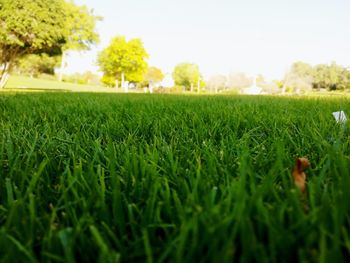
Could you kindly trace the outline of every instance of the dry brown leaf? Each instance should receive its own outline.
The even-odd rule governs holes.
[[[305,193],[306,187],[306,175],[304,171],[305,169],[309,167],[310,163],[308,159],[304,157],[300,157],[302,158],[297,158],[295,167],[294,168],[292,174],[294,181],[295,185],[300,189],[302,193]]]

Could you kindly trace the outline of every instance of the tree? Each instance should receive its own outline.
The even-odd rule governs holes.
[[[244,73],[240,72],[233,72],[228,75],[227,83],[227,87],[230,89],[233,89],[240,90],[244,88],[246,88],[252,85],[252,78],[248,76]]]
[[[348,73],[347,69],[341,66],[340,66],[333,62],[329,65],[323,65],[325,64],[318,65],[315,67],[314,72],[314,82],[313,84],[315,88],[322,88],[330,90],[342,90],[348,87],[350,79],[348,77]]]
[[[118,81],[121,81],[122,87],[124,87],[124,81],[126,80],[131,82],[138,83],[142,81],[147,69],[147,64],[146,60],[149,56],[144,48],[141,39],[132,39],[128,41],[122,36],[117,37],[113,38],[109,46],[102,51],[98,56],[98,64],[104,74],[101,80],[104,83],[112,87],[114,83],[118,89]]]
[[[73,2],[69,2],[65,4],[66,20],[66,29],[65,27],[66,42],[63,46],[60,70],[58,78],[60,82],[62,80],[63,72],[66,62],[66,55],[67,51],[72,50],[78,51],[89,50],[91,46],[97,44],[99,41],[99,36],[95,29],[96,27],[96,22],[102,20],[102,17],[93,15],[93,10],[89,10],[86,6],[76,6]]]
[[[255,78],[256,84],[259,84],[260,85],[265,83],[266,81],[263,75],[262,74],[258,74]]]
[[[17,73],[22,74],[28,75],[32,77],[36,77],[41,74],[45,74],[54,75],[54,68],[58,66],[59,64],[59,57],[57,56],[50,56],[45,53],[41,54],[31,54],[24,57],[20,59],[18,63],[16,63],[16,69],[15,69]]]
[[[286,75],[284,80],[282,93],[285,93],[287,89],[298,92],[303,91],[307,91],[312,89],[312,87],[314,76],[314,70],[312,66],[306,63],[302,62],[297,62],[293,63],[289,71]]]
[[[147,70],[147,71],[144,76],[144,79],[143,84],[147,86],[154,84],[159,83],[164,79],[164,75],[162,71],[158,68],[154,67],[149,67]]]
[[[212,91],[215,91],[216,94],[219,90],[224,90],[227,86],[227,77],[224,75],[214,75],[210,77],[207,83],[208,87],[212,93]]]
[[[172,76],[176,85],[184,86],[184,87],[193,91],[194,84],[195,85],[197,85],[198,92],[200,88],[204,84],[200,73],[198,65],[193,64],[189,63],[179,63],[174,69]]]
[[[308,77],[313,76],[314,69],[313,68],[311,65],[304,62],[299,61],[294,63],[293,64],[291,68],[291,72],[300,77]]]
[[[90,71],[87,71],[83,73],[76,73],[68,75],[64,75],[63,80],[65,82],[76,83],[74,84],[100,85],[100,76],[99,76],[95,74]]]
[[[334,62],[328,65],[326,64],[320,64],[313,67],[303,62],[297,62],[292,65],[290,71],[286,75],[283,86],[284,91],[287,88],[292,89],[297,91],[304,90],[310,90],[313,88],[317,89],[338,90],[343,90],[349,87],[350,82],[349,75],[349,71],[345,68],[336,64]]]
[[[1,0],[0,5],[0,66],[1,70],[0,75],[0,87],[4,87],[9,72],[17,59],[27,54],[40,53],[46,52],[50,54],[59,54],[61,50],[62,46],[65,42],[65,2],[62,0],[23,0],[19,1],[7,0]]]

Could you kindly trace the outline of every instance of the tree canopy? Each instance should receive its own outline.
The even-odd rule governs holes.
[[[308,64],[303,62],[297,62],[292,65],[290,70],[286,75],[284,82],[284,87],[289,89],[296,90],[310,90],[313,88],[319,89],[336,90],[342,90],[350,88],[350,72],[345,67],[338,65],[334,62],[330,64],[321,64],[314,66]]]
[[[188,89],[190,87],[192,91],[193,86],[202,80],[198,65],[190,63],[179,63],[174,69],[172,76],[176,85],[184,86]]]
[[[331,63],[330,65],[325,65],[323,64],[315,66],[313,73],[313,84],[314,88],[324,88],[330,90],[343,90],[347,88],[350,88],[350,72],[345,68],[335,63]]]
[[[51,53],[54,47],[61,47],[65,42],[65,34],[64,30],[65,26],[65,12],[64,1],[60,0],[23,0],[19,1],[3,0],[0,6],[0,21],[1,25],[0,30],[0,46],[2,62],[6,62],[12,58],[15,54],[21,54],[41,52],[44,51]]]
[[[97,44],[99,41],[99,35],[96,31],[96,22],[102,20],[102,17],[93,14],[93,10],[89,10],[87,6],[78,6],[71,2],[67,2],[66,5],[66,42],[63,47],[64,50],[87,50],[91,48],[91,46]]]
[[[246,74],[242,72],[231,72],[228,76],[227,82],[227,86],[229,89],[233,89],[240,90],[248,87],[252,85],[252,78],[250,77]]]
[[[102,20],[102,17],[96,16],[93,14],[93,10],[89,10],[87,6],[78,6],[71,2],[67,2],[65,6],[66,18],[65,37],[65,43],[62,48],[61,67],[59,73],[59,80],[61,81],[63,77],[63,71],[66,63],[66,59],[65,52],[69,50],[81,51],[85,50],[89,50],[91,46],[97,44],[99,41],[99,35],[96,31],[96,22]]]
[[[59,57],[57,56],[50,56],[45,53],[41,53],[43,54],[31,54],[24,57],[19,60],[16,64],[15,68],[15,72],[21,74],[28,75],[32,77],[37,77],[41,74],[45,74],[54,75],[54,68],[58,66],[59,64]]]
[[[216,74],[218,75],[213,75],[208,79],[207,83],[207,87],[208,87],[210,91],[215,91],[216,94],[219,90],[224,90],[227,86],[227,76],[220,74]]]
[[[59,53],[63,44],[65,44],[65,9],[63,0],[23,0],[19,1],[7,0],[2,0],[0,6],[0,63],[2,66],[2,72],[0,75],[0,82],[4,75],[11,67],[15,59],[24,55],[34,53],[39,53],[46,52],[50,54]]]
[[[102,51],[98,56],[98,64],[104,74],[102,80],[105,84],[110,85],[114,85],[116,81],[124,81],[124,79],[131,82],[138,83],[142,81],[147,69],[147,62],[148,54],[145,49],[141,40],[139,39],[132,39],[128,41],[123,36],[119,36],[112,39],[109,46]]]
[[[149,84],[159,83],[164,79],[164,75],[162,71],[159,68],[155,67],[148,67],[147,71],[144,76],[144,81],[143,81],[145,85],[151,85]]]
[[[76,6],[71,2],[68,3],[63,0],[23,0],[19,1],[7,0],[0,0],[0,66],[1,70],[0,75],[0,88],[4,83],[4,79],[16,60],[28,54],[35,54],[46,53],[50,55],[58,55],[62,53],[62,50],[73,49],[87,49],[91,44],[98,42],[98,36],[94,29],[97,18],[85,7],[80,7]]]
[[[284,93],[286,90],[291,91],[298,91],[296,92],[304,91],[308,91],[312,89],[313,78],[314,76],[314,71],[311,65],[308,64],[303,62],[295,62],[291,67],[288,73],[287,73],[283,82],[283,87]]]

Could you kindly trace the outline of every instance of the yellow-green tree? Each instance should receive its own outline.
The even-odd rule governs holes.
[[[102,51],[98,56],[98,64],[101,70],[104,74],[102,82],[110,86],[114,86],[118,87],[118,83],[120,80],[123,88],[125,80],[130,82],[137,83],[141,82],[143,79],[148,67],[146,59],[148,58],[148,54],[145,49],[141,40],[136,38],[131,40],[127,41],[124,36],[119,36],[112,39],[109,46]]]
[[[199,69],[198,65],[189,63],[180,63],[175,67],[173,72],[172,75],[174,81],[176,85],[183,86],[187,89],[190,89],[192,92],[196,84],[198,91],[203,84],[202,78]]]
[[[164,79],[164,75],[162,71],[159,68],[155,67],[149,67],[147,70],[147,71],[144,76],[144,79],[143,84],[147,86],[151,85],[149,84],[154,84],[159,83]]]

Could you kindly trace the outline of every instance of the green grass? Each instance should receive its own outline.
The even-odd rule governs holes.
[[[350,143],[349,123],[344,126],[336,124],[331,113],[340,109],[350,114],[349,98],[301,98],[205,96],[161,96],[153,95],[39,93],[14,95],[3,93],[0,97],[0,262],[258,262],[347,262],[350,257]],[[307,156],[311,163],[308,173],[308,196],[304,200],[291,181],[291,171],[297,156]]]
[[[0,89],[0,92],[14,91],[18,92],[19,91],[33,91],[31,92],[40,91],[44,91],[46,92],[53,91],[72,92],[70,91],[79,92],[115,92],[115,89],[111,88],[93,85],[86,85],[70,83],[56,81],[54,80],[49,80],[43,79],[33,78],[22,76],[11,76],[5,88],[6,89]]]

